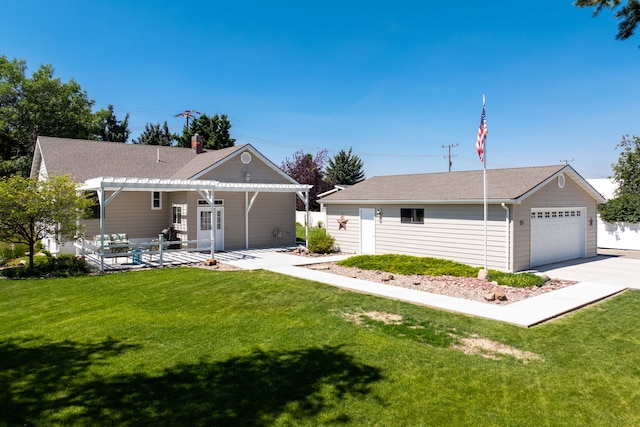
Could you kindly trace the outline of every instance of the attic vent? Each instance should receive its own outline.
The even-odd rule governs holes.
[[[559,175],[557,181],[559,189],[560,188],[564,188],[565,184],[565,177],[563,173]]]
[[[241,155],[241,160],[243,164],[248,164],[251,162],[252,158],[251,154],[250,153],[245,151]]]

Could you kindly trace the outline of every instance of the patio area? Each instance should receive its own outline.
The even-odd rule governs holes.
[[[154,246],[144,245],[134,245],[114,251],[100,252],[100,248],[77,242],[76,247],[82,256],[92,265],[99,269],[102,263],[102,271],[111,271],[130,270],[142,268],[155,268],[186,265],[193,265],[202,263],[213,258],[220,263],[228,264],[236,268],[250,270],[279,266],[290,266],[323,261],[327,261],[327,257],[309,258],[295,256],[287,253],[296,247],[289,246],[255,249],[244,249],[228,251],[219,251],[212,254],[209,248],[201,249],[186,247],[189,242],[182,241],[178,242],[164,242],[160,244],[154,242]],[[164,249],[171,243],[182,243],[181,249]]]

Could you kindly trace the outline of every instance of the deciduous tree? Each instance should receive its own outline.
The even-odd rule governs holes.
[[[313,186],[309,193],[309,209],[315,211],[319,210],[319,204],[316,199],[318,194],[322,193],[328,190],[330,186],[327,182],[323,171],[325,163],[327,159],[327,149],[318,152],[315,157],[309,153],[305,153],[301,150],[296,152],[291,159],[287,158],[282,162],[281,169],[301,184],[309,184]],[[305,210],[304,203],[298,198],[296,201],[296,210]]]
[[[39,181],[35,178],[25,178],[18,176],[0,178],[0,239],[10,242],[27,244],[29,248],[29,266],[32,267],[35,244],[40,240],[48,236],[72,236],[76,231],[76,220],[87,217],[92,201],[82,194],[78,194],[75,182],[67,176],[55,177],[45,181]]]
[[[26,74],[27,68],[26,60],[20,59],[9,60],[6,56],[0,56],[0,176],[20,175],[28,176],[35,143],[39,135],[69,138],[113,140],[119,141],[128,138],[128,114],[124,121],[118,121],[113,113],[113,108],[92,113],[94,102],[74,79],[64,82],[54,75],[54,68],[50,65],[41,65],[29,78]]]
[[[635,223],[640,222],[640,137],[636,136],[629,137],[627,134],[616,147],[623,149],[616,164],[612,164],[612,168],[614,172],[613,178],[618,185],[615,198],[600,206],[599,211],[602,219],[608,222],[626,222]]]

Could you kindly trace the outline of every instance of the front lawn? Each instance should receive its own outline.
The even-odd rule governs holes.
[[[355,425],[471,425],[475,426],[572,425],[640,425],[639,315],[640,292],[632,291],[529,330],[496,322],[454,314],[352,292],[265,271],[222,272],[191,268],[174,268],[74,278],[0,281],[0,425]]]

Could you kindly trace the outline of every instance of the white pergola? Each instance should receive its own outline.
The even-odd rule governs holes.
[[[157,179],[149,178],[121,177],[97,177],[85,181],[79,188],[80,191],[97,191],[100,208],[100,230],[101,238],[104,238],[104,219],[105,207],[122,191],[160,191],[165,192],[196,191],[209,203],[213,216],[215,192],[245,192],[245,244],[248,249],[249,242],[249,213],[259,193],[264,192],[282,192],[295,193],[304,203],[308,219],[309,205],[309,191],[312,186],[305,184],[279,184],[257,183],[231,183],[214,180]],[[214,227],[211,227],[211,256],[214,256],[215,248]],[[309,231],[307,220],[305,235],[305,244],[308,248]],[[105,198],[106,191],[114,191],[109,197]]]

